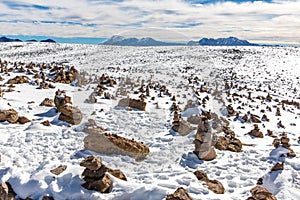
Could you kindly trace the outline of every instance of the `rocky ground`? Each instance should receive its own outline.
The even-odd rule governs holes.
[[[1,199],[127,199],[300,199],[300,163],[298,157],[300,153],[300,91],[300,52],[298,48],[269,47],[125,47],[90,45],[53,44],[31,43],[7,43],[0,46],[0,146],[0,175],[2,183],[0,190]]]

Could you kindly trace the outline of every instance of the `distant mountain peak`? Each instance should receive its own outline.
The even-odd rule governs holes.
[[[21,40],[17,39],[13,39],[5,37],[1,37],[0,40],[0,42],[23,42]]]
[[[45,40],[41,40],[40,42],[54,43],[57,43],[53,40],[51,39],[47,39]]]
[[[165,46],[180,45],[184,45],[179,43],[174,43],[158,41],[150,37],[138,38],[133,37],[127,38],[122,36],[116,35],[114,35],[106,41],[100,44],[106,45],[110,45],[127,46]]]
[[[235,37],[231,36],[230,37],[224,38],[216,38],[218,39],[210,38],[203,38],[199,41],[199,45],[206,46],[260,46],[257,44],[251,43],[246,40],[241,40]]]

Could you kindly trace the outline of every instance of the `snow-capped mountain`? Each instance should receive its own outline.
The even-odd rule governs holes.
[[[257,44],[251,43],[246,40],[241,40],[235,37],[230,37],[226,38],[219,38],[215,39],[211,38],[203,38],[199,41],[199,45],[208,46],[260,46]]]
[[[122,37],[124,36],[114,35],[116,36],[113,36],[109,39],[101,44],[105,45],[109,45],[128,46],[174,46],[185,45],[180,43],[175,43],[158,41],[150,37],[147,37],[139,39],[134,37],[130,38]]]

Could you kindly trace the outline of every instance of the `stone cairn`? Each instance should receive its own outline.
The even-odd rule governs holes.
[[[274,139],[273,144],[276,149],[280,146],[281,146],[289,150],[291,152],[287,153],[287,156],[292,157],[296,157],[296,155],[293,149],[290,148],[291,144],[289,143],[290,139],[288,138],[286,133],[284,131],[281,135],[281,138],[279,139]]]
[[[224,187],[220,181],[216,180],[210,180],[205,172],[206,171],[200,170],[198,170],[194,172],[194,174],[197,178],[199,180],[203,182],[204,182],[205,185],[207,185],[208,189],[212,191],[217,194],[224,194],[225,190]]]
[[[181,187],[179,188],[172,194],[167,195],[166,200],[193,200],[188,193],[184,188]]]
[[[19,116],[17,112],[13,109],[9,109],[7,110],[0,110],[0,122],[2,122],[6,121],[13,124],[17,123],[18,124],[24,124],[28,122],[29,122],[31,121],[27,118],[23,116]]]
[[[80,110],[72,105],[71,98],[65,94],[65,92],[58,90],[55,94],[54,102],[57,109],[60,114],[58,119],[62,121],[64,121],[70,124],[77,125],[75,124],[80,124],[80,123],[82,119],[82,114]]]
[[[216,153],[214,148],[214,144],[216,139],[214,135],[212,135],[210,126],[207,119],[205,117],[201,119],[198,126],[197,131],[194,142],[195,146],[195,148],[194,152],[198,157],[199,159],[203,160],[208,161],[212,160],[216,158]]]
[[[219,136],[215,145],[215,148],[219,150],[228,150],[234,152],[241,152],[242,150],[242,144],[240,140],[236,138],[235,139],[235,134],[229,127],[225,126],[223,128],[223,132],[227,135],[225,136]]]
[[[248,134],[255,137],[262,138],[264,137],[263,133],[261,132],[257,124],[254,124],[254,129],[249,132]]]
[[[80,166],[86,167],[82,174],[83,180],[84,178],[85,183],[82,184],[83,187],[89,190],[93,190],[98,191],[102,193],[107,193],[111,192],[113,186],[113,182],[110,177],[107,173],[109,173],[114,176],[122,180],[127,181],[127,179],[125,175],[119,170],[114,170],[107,167],[103,164],[100,157],[93,156],[89,156],[83,160],[80,164]]]
[[[249,200],[277,200],[277,198],[270,192],[265,188],[261,186],[257,186],[253,188],[250,191],[252,196],[246,199]]]

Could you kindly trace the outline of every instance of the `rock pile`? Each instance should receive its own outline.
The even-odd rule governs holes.
[[[203,160],[208,161],[212,160],[216,158],[216,153],[214,148],[214,144],[216,139],[214,135],[212,135],[210,126],[208,122],[207,118],[202,118],[198,126],[197,131],[194,142],[195,146],[195,148],[194,152],[198,157],[199,159]]]
[[[126,107],[135,108],[140,110],[145,111],[146,107],[146,105],[147,103],[142,100],[136,99],[126,98],[119,100],[118,106],[122,107]]]
[[[216,142],[215,147],[216,149],[221,150],[228,150],[234,152],[241,152],[242,150],[242,144],[240,140],[236,138],[235,139],[235,134],[228,126],[224,126],[223,129],[223,130],[226,135],[227,136],[219,136]]]
[[[225,190],[221,182],[217,180],[210,180],[207,175],[203,170],[198,170],[194,172],[194,173],[198,180],[203,181],[201,182],[205,182],[203,183],[209,187],[207,188],[217,194],[224,194]]]
[[[52,99],[46,98],[40,103],[40,106],[53,107],[54,105],[54,101]]]
[[[172,194],[167,195],[166,200],[193,200],[184,188],[181,187],[179,188]]]
[[[122,180],[127,181],[127,179],[125,175],[119,170],[113,170],[105,166],[102,162],[100,157],[93,156],[89,156],[83,160],[80,164],[80,166],[86,167],[82,174],[82,176],[85,182],[82,186],[87,189],[90,190],[94,190],[98,191],[102,193],[107,193],[111,192],[113,186],[113,182],[110,177],[106,172],[107,172],[116,177]]]
[[[265,188],[261,186],[257,186],[253,188],[250,191],[252,196],[246,199],[249,200],[277,200],[277,198],[270,192]]]
[[[85,123],[84,127],[83,132],[85,132],[89,134],[91,134],[102,133],[106,131],[107,129],[101,127],[97,125],[95,121],[92,119],[87,119],[89,120]]]
[[[281,135],[281,138],[279,139],[274,139],[273,144],[276,149],[280,146],[281,146],[289,150],[291,152],[287,153],[287,156],[292,157],[296,157],[296,154],[293,149],[290,148],[291,144],[289,143],[290,139],[288,138],[286,133],[284,131]]]
[[[263,133],[261,132],[257,124],[254,124],[254,129],[249,132],[248,134],[255,137],[262,138],[264,137]]]
[[[31,121],[27,118],[22,116],[19,116],[17,112],[13,109],[10,109],[6,110],[0,110],[0,122],[2,122],[6,121],[13,124],[15,123],[24,124],[28,122],[29,122]]]
[[[75,81],[76,77],[78,73],[78,71],[73,67],[70,68],[68,67],[67,66],[65,70],[63,67],[53,67],[50,71],[51,74],[55,74],[54,82],[69,84]]]
[[[176,111],[175,110],[172,124],[172,130],[173,130],[183,136],[187,135],[192,131],[196,129],[190,125],[189,122],[188,122],[181,118],[181,115]]]
[[[10,84],[20,84],[27,83],[29,82],[29,78],[26,76],[17,76],[13,78],[8,80],[7,83]]]
[[[149,153],[150,152],[148,147],[144,144],[142,142],[138,142],[132,139],[129,139],[113,134],[106,133],[102,134],[96,133],[92,133],[90,134],[84,138],[84,145],[85,149],[104,154],[112,154],[127,155],[133,157],[137,160],[143,160]]]
[[[55,94],[54,102],[57,109],[60,114],[58,119],[62,121],[64,121],[70,124],[77,125],[75,124],[80,124],[80,123],[82,119],[82,115],[81,111],[77,108],[72,106],[71,97],[67,96],[66,96],[65,92],[58,90]]]

